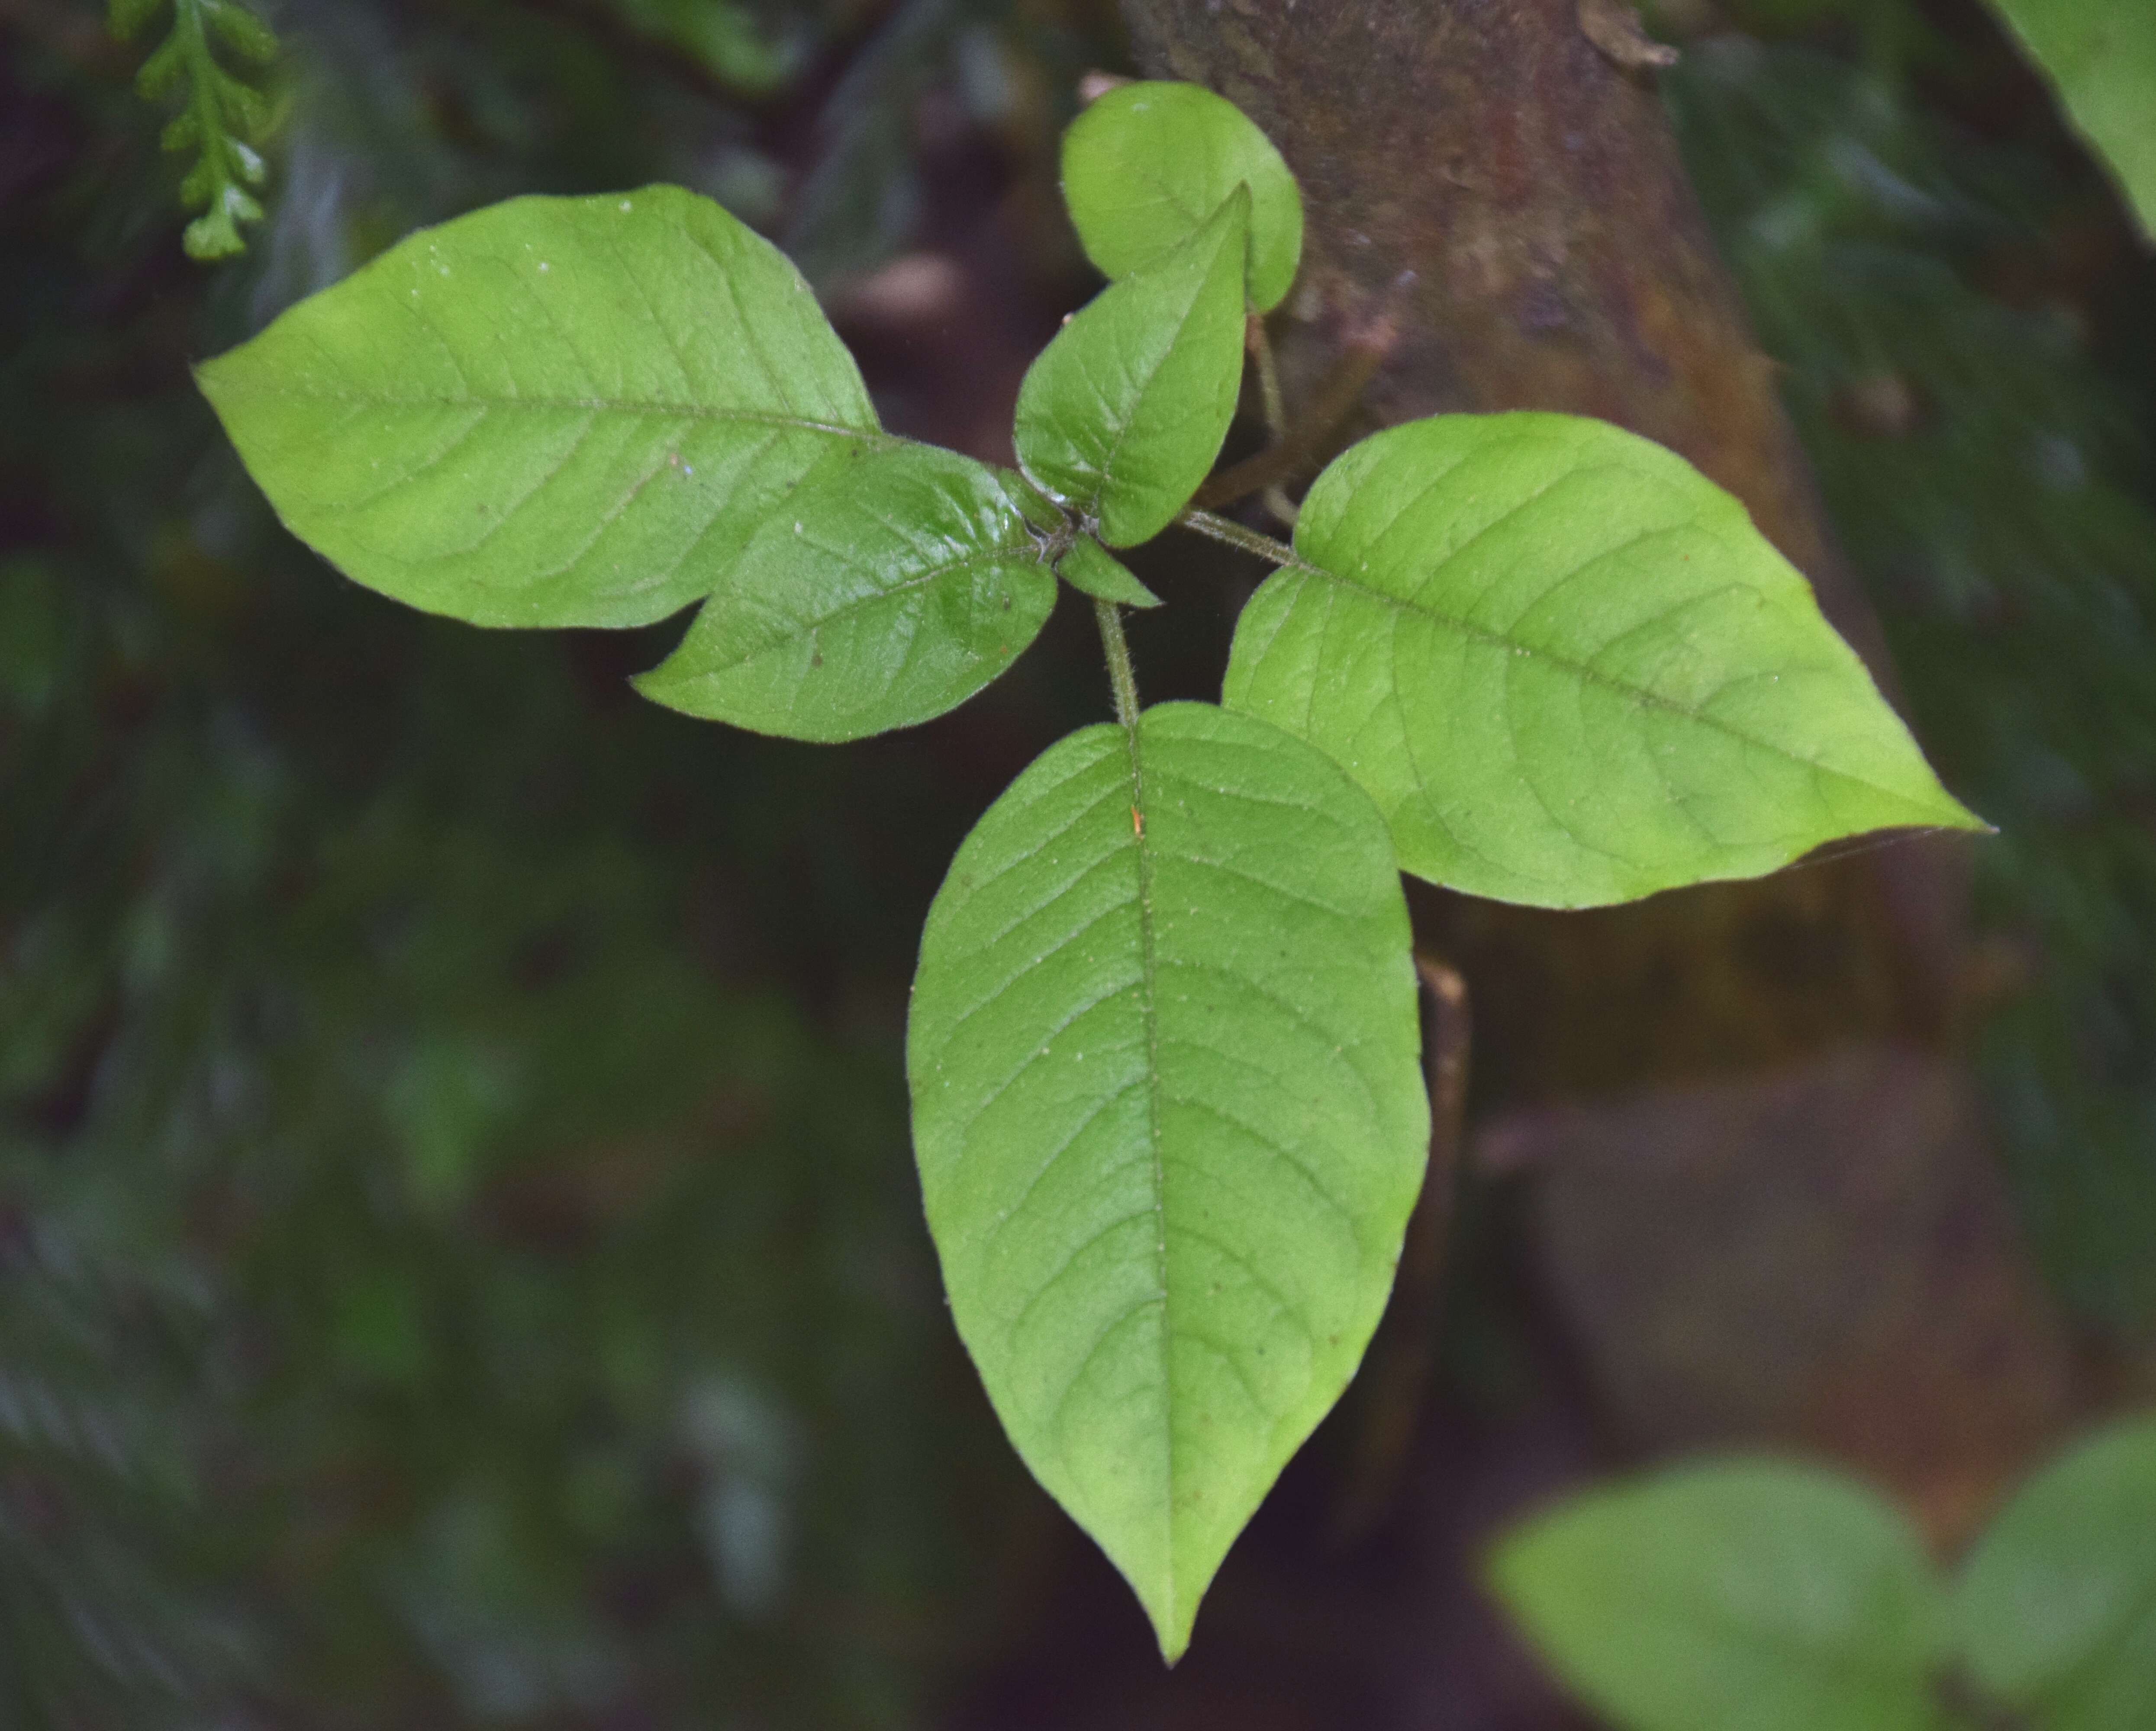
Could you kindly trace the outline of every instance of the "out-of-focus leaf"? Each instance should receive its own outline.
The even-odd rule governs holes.
[[[0,692],[21,709],[33,714],[43,712],[58,689],[65,646],[65,622],[56,576],[44,562],[25,556],[0,561]]]
[[[967,25],[995,0],[901,0],[833,91],[823,110],[824,153],[798,195],[783,238],[786,250],[819,287],[873,269],[905,243],[920,217],[923,191],[917,159],[916,110],[947,66]]]
[[[1589,1491],[1515,1529],[1491,1554],[1488,1575],[1496,1593],[1556,1672],[1584,1698],[1628,1731],[1935,1731],[1933,1672],[1942,1651],[1941,1595],[1919,1537],[1898,1510],[1856,1483],[1817,1468],[1778,1462],[1731,1461],[1680,1467],[1642,1482]]]
[[[2080,1443],[2023,1488],[1988,1529],[1966,1561],[1955,1591],[1962,1664],[1987,1693],[2025,1715],[2043,1731],[2135,1731],[2156,1723],[2156,1418],[2144,1416],[2112,1426]]]
[[[1991,0],[2035,63],[2051,81],[2075,125],[2108,166],[2139,218],[2145,236],[2156,239],[2156,8],[2132,0]]]
[[[616,10],[636,28],[683,49],[729,88],[747,95],[762,95],[779,89],[797,69],[800,58],[798,44],[775,32],[748,7],[730,0],[611,0]]]
[[[183,205],[205,213],[187,226],[182,241],[190,256],[208,263],[244,250],[239,224],[259,220],[264,213],[250,189],[261,187],[267,167],[255,147],[268,124],[268,106],[256,90],[225,70],[217,57],[216,42],[247,61],[267,64],[279,52],[275,37],[243,0],[172,0],[172,26],[165,40],[146,60],[137,80],[142,95],[154,101],[184,86],[183,106],[162,135],[167,151],[195,153],[195,161],[182,182]],[[161,0],[110,0],[108,17],[116,35],[133,36],[161,10]]]

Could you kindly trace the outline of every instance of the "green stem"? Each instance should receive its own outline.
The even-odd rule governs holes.
[[[1288,425],[1279,376],[1267,327],[1261,315],[1249,314],[1249,346],[1255,363],[1263,409],[1272,450],[1284,452],[1291,449]],[[1262,487],[1261,501],[1277,520],[1293,525],[1297,510],[1277,479]]]
[[[1132,663],[1116,603],[1096,598],[1095,608],[1110,673],[1117,720],[1128,731],[1136,732],[1139,710]]]
[[[1276,566],[1314,570],[1288,545],[1224,517],[1196,509],[1187,509],[1174,520],[1181,526],[1266,560]]]
[[[1249,315],[1250,347],[1255,361],[1265,424],[1275,444],[1286,440],[1288,428],[1281,385],[1267,329],[1261,315]]]

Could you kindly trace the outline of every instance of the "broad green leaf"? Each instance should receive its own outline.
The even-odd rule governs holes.
[[[1138,608],[1159,607],[1161,599],[1090,535],[1081,535],[1056,563],[1058,572],[1077,590],[1096,598]]]
[[[2069,117],[2111,169],[2148,235],[2156,236],[2156,6],[2145,0],[1992,0],[2031,59],[2055,85]]]
[[[1223,701],[1321,744],[1364,784],[1389,816],[1404,868],[1442,884],[1502,900],[1566,908],[1619,902],[1686,883],[1760,875],[1835,837],[1894,826],[1983,827],[1943,790],[1856,657],[1824,622],[1806,581],[1755,530],[1741,505],[1671,453],[1605,423],[1560,415],[1438,417],[1394,428],[1353,446],[1322,474],[1303,502],[1294,536],[1299,560],[1264,583],[1238,622]]]
[[[198,376],[250,470],[291,530],[358,581],[417,607],[490,626],[631,626],[660,618],[709,592],[714,574],[785,492],[831,451],[879,438],[876,418],[853,362],[787,259],[714,203],[673,187],[591,198],[518,197],[410,237],[341,284],[290,309],[255,340],[202,366]]]
[[[1245,324],[1240,284],[1249,208],[1248,192],[1238,187],[1204,225],[1154,268],[1113,284],[1071,319],[1030,367],[1020,387],[1014,432],[1017,454],[1027,475],[1071,509],[1098,520],[1100,537],[1111,545],[1132,545],[1158,534],[1188,502],[1216,458],[1235,412],[1241,378]]]
[[[918,443],[842,449],[826,459],[728,563],[681,644],[661,665],[633,682],[644,695],[673,709],[762,732],[824,742],[849,740],[924,721],[957,706],[998,675],[1036,637],[1053,607],[1056,583],[1022,504],[1023,482],[955,453]]]
[[[1732,1461],[1684,1467],[1645,1481],[1588,1492],[1512,1531],[1491,1554],[1487,1574],[1494,1590],[1559,1677],[1623,1731],[1930,1731],[1938,1723],[1932,1692],[1943,1621],[1940,1592],[1920,1540],[1899,1511],[1861,1486],[1823,1469],[1770,1461]]]
[[[1956,1606],[1963,1664],[1986,1693],[2025,1713],[2041,1731],[2143,1731],[2156,1723],[2156,1418],[2144,1416],[2100,1431],[2043,1472],[2021,1491],[1981,1539],[1963,1568]]]
[[[1171,1662],[1183,1651],[1199,1600],[1235,1536],[1351,1375],[1383,1308],[1427,1151],[1407,912],[1382,822],[1366,798],[1323,756],[1266,725],[1204,704],[1168,704],[1146,711],[1133,730],[1093,726],[1054,745],[1007,790],[963,844],[928,916],[907,1037],[916,1155],[954,1318],[1006,1430],[1035,1476],[1103,1548],[1137,1592]]]
[[[1061,164],[1065,197],[1086,254],[1104,274],[1114,279],[1151,268],[1199,229],[1239,184],[1249,187],[1252,202],[1246,292],[1250,306],[1268,312],[1285,297],[1295,278],[1302,244],[1303,216],[1296,182],[1272,144],[1232,103],[1197,85],[1142,81],[1117,87],[1087,106],[1065,134]]]

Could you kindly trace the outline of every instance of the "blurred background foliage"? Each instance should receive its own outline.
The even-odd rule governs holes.
[[[705,191],[788,245],[824,293],[894,428],[996,456],[1022,366],[1089,285],[1055,201],[1054,144],[1084,69],[1123,64],[1106,0],[287,0],[259,8],[284,50],[260,74],[270,177],[245,256],[206,271],[182,255],[177,163],[93,0],[0,0],[0,1721],[27,1727],[896,1726],[963,1722],[980,1677],[1058,1632],[1060,1571],[1093,1567],[1004,1447],[945,1319],[906,1150],[900,1040],[918,923],[957,839],[1010,773],[1106,702],[1082,619],[1060,619],[1015,677],[942,723],[843,753],[747,738],[636,703],[622,680],[662,654],[670,631],[521,638],[420,618],[354,590],[282,535],[217,433],[185,370],[411,229],[506,195],[678,182]],[[1917,725],[1950,783],[2003,831],[1977,855],[1991,976],[1971,1017],[2028,1234],[2092,1339],[2131,1360],[2156,1316],[2156,269],[2035,81],[1982,13],[1948,0],[1664,0],[1655,18],[1686,50],[1663,85],[1702,195],[1894,646]],[[1505,1211],[1471,1196],[1435,1400],[1500,1407],[1553,1369],[1507,1261]],[[1204,692],[1226,607],[1140,628],[1153,694]]]

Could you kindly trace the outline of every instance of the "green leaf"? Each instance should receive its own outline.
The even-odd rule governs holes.
[[[1014,440],[1020,464],[1029,476],[1068,507],[1098,521],[1100,537],[1111,545],[1132,545],[1158,534],[1185,504],[1213,465],[1233,417],[1241,378],[1245,324],[1240,286],[1249,209],[1248,192],[1237,187],[1204,225],[1156,267],[1113,284],[1071,319],[1027,371],[1017,403]]]
[[[270,108],[259,94],[218,64],[216,43],[248,60],[266,64],[277,53],[276,38],[241,0],[172,0],[172,24],[164,40],[146,59],[137,76],[137,90],[146,100],[157,100],[184,87],[184,106],[163,132],[163,148],[174,152],[194,151],[196,160],[181,182],[182,206],[203,212],[183,233],[185,251],[198,260],[213,261],[244,251],[239,224],[260,219],[262,207],[246,188],[263,183],[266,167],[252,143],[267,130]],[[162,8],[162,0],[112,0],[108,10],[110,28],[122,38],[133,35]]]
[[[1246,296],[1255,310],[1269,311],[1284,298],[1294,279],[1302,245],[1303,215],[1296,181],[1272,144],[1234,105],[1204,88],[1187,83],[1142,82],[1121,85],[1091,104],[1065,133],[1061,164],[1065,201],[1087,256],[1104,274],[1114,279],[1152,267],[1199,229],[1239,184],[1249,187],[1252,201]]]
[[[131,38],[162,8],[165,0],[108,0],[108,27],[115,36],[123,40]]]
[[[2156,238],[2156,9],[2145,0],[1992,0],[2032,59],[2052,82],[2073,124],[2110,168],[2148,235]]]
[[[1955,1606],[1964,1664],[1980,1687],[2047,1731],[2142,1731],[2156,1723],[2156,1417],[2144,1416],[2107,1428],[2075,1448],[2025,1486],[1982,1538],[1964,1566]]]
[[[1057,571],[1077,590],[1096,598],[1138,608],[1151,608],[1161,605],[1160,598],[1090,535],[1081,535],[1065,551],[1057,563]]]
[[[1171,1662],[1184,1649],[1199,1599],[1237,1532],[1351,1375],[1382,1309],[1427,1152],[1407,913],[1381,821],[1365,797],[1324,757],[1265,725],[1206,705],[1172,703],[1146,711],[1133,730],[1094,726],[1053,746],[1007,790],[963,844],[927,919],[907,1038],[917,1160],[955,1319],[1006,1429],[1034,1475],[1103,1548],[1137,1592]]]
[[[1024,482],[948,450],[908,443],[840,449],[806,479],[724,570],[686,637],[669,659],[634,682],[644,695],[673,709],[767,733],[824,742],[849,740],[924,721],[956,707],[1000,673],[1038,633],[1055,604],[1055,586],[1040,539],[1021,504]]]
[[[758,524],[819,459],[880,435],[853,361],[785,258],[714,203],[675,187],[653,187],[631,195],[516,198],[412,236],[342,283],[292,308],[253,341],[201,367],[198,376],[246,463],[289,528],[359,582],[414,606],[488,626],[629,626],[652,622],[703,596]]]
[[[279,51],[276,37],[247,6],[236,0],[198,0],[208,24],[218,38],[241,56],[259,64],[273,61]]]
[[[1491,1585],[1558,1675],[1589,1703],[1627,1731],[1930,1731],[1938,1721],[1931,1692],[1943,1620],[1938,1589],[1920,1540],[1897,1508],[1842,1476],[1791,1462],[1731,1461],[1684,1467],[1645,1481],[1589,1492],[1512,1531],[1491,1555]]]
[[[1303,502],[1294,538],[1299,559],[1262,585],[1238,622],[1223,701],[1319,743],[1352,771],[1387,812],[1404,868],[1433,881],[1498,899],[1563,908],[1611,904],[1684,883],[1763,874],[1832,838],[1893,826],[1983,827],[1943,791],[1857,658],[1821,617],[1807,583],[1753,527],[1741,504],[1670,452],[1604,423],[1548,413],[1440,417],[1400,425],[1353,447],[1322,474]]]

